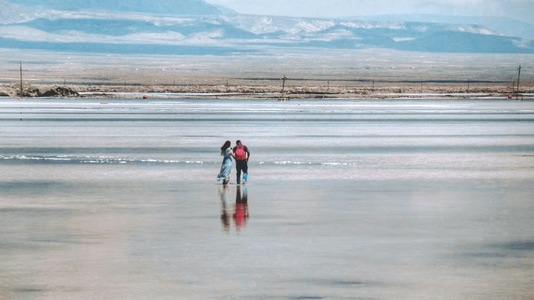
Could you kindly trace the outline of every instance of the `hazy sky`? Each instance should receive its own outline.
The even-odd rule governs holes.
[[[534,23],[534,0],[412,0],[408,1],[394,0],[267,0],[205,0],[210,3],[223,5],[242,13],[274,15],[320,17],[349,16],[362,16],[386,14],[434,14],[472,16],[507,16]]]

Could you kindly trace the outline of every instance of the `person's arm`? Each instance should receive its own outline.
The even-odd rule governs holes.
[[[246,148],[244,149],[246,153],[246,160],[248,163],[248,161],[250,157],[250,153],[248,149],[248,147],[244,147]]]

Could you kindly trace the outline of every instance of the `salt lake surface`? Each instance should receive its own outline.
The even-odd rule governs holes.
[[[481,299],[532,298],[534,270],[534,102],[497,100],[295,100],[280,102],[274,100],[130,99],[0,99],[0,299]],[[215,179],[222,159],[218,148],[227,140],[241,139],[251,150],[249,185],[222,188]]]

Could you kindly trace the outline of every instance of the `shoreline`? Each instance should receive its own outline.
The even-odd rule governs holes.
[[[529,99],[534,97],[534,81],[528,66],[534,55],[502,55],[417,53],[379,50],[367,51],[330,50],[318,53],[305,50],[266,56],[194,56],[92,55],[73,53],[58,53],[42,51],[23,51],[20,61],[15,63],[11,58],[22,54],[0,49],[0,53],[5,54],[0,60],[0,97],[18,97],[22,83],[25,96],[80,97],[113,98],[126,93],[154,98],[179,97],[270,99],[286,98],[301,99],[360,99],[422,98],[427,97],[463,99],[468,98],[508,98],[509,94],[515,98],[518,88],[518,67],[521,63],[524,67],[519,86],[520,94]]]
[[[372,87],[352,86],[291,86],[283,89],[279,86],[271,85],[186,85],[177,86],[157,85],[148,86],[140,85],[33,85],[25,91],[24,98],[121,98],[130,97],[144,99],[185,98],[196,98],[233,99],[237,98],[252,99],[275,99],[279,100],[300,99],[417,99],[421,98],[452,99],[493,99],[534,100],[534,88],[526,86],[517,94],[501,87],[495,87],[483,86],[466,90],[465,86],[456,84],[447,86],[441,85],[426,85],[400,84],[389,86]],[[0,99],[7,97],[15,98],[19,96],[19,87],[13,85],[0,85]]]

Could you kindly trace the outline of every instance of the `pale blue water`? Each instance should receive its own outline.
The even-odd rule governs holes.
[[[271,100],[125,99],[121,100],[99,99],[0,99],[0,299],[148,299],[249,299],[253,298],[278,299],[478,299],[526,298],[532,295],[534,252],[534,116],[534,102],[495,100],[297,100],[282,102]],[[218,148],[227,140],[241,139],[251,150],[249,185],[240,190],[248,195],[249,218],[242,224],[231,216],[242,208],[236,204],[237,187],[232,185],[224,191],[215,180],[222,160]]]

